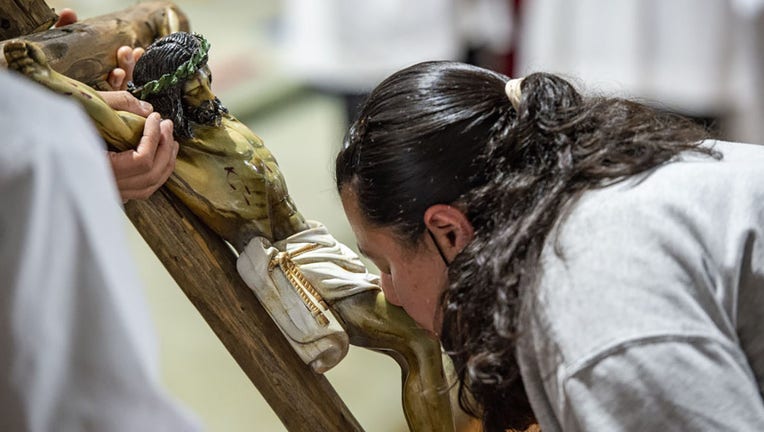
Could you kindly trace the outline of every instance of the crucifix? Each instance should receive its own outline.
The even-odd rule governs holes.
[[[205,52],[190,63],[190,74],[180,79],[199,84],[181,88],[184,102],[200,117],[190,122],[188,133],[177,135],[181,145],[175,173],[166,187],[146,201],[132,201],[125,206],[129,218],[289,430],[363,430],[322,375],[318,375],[299,359],[251,291],[239,278],[230,246],[240,251],[254,235],[278,241],[310,228],[289,196],[275,160],[259,138],[224,110],[210,90]],[[144,124],[141,117],[111,110],[89,86],[99,87],[113,66],[116,49],[122,45],[143,46],[176,32],[188,30],[188,20],[176,6],[166,2],[149,2],[107,16],[5,42],[2,51],[9,67],[52,89],[79,99],[109,145],[121,150],[134,147]],[[350,343],[388,354],[400,365],[403,377],[403,406],[410,429],[416,431],[453,430],[452,418],[441,361],[440,344],[420,328],[400,309],[386,302],[379,289],[364,289],[346,296],[324,296],[349,337]],[[203,49],[204,42],[194,36],[182,36],[192,41],[195,54]],[[40,13],[40,22],[35,30],[49,25],[49,19]],[[99,50],[90,46],[97,38]],[[246,178],[246,183],[232,178]]]

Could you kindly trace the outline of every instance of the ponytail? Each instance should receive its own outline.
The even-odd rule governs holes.
[[[337,158],[336,174],[338,190],[351,186],[366,220],[377,225],[390,227],[411,245],[424,240],[423,214],[433,204],[459,204],[475,229],[475,238],[454,260],[449,268],[450,285],[442,297],[443,323],[441,341],[453,359],[460,382],[460,403],[465,410],[482,419],[486,430],[524,429],[534,422],[516,359],[517,340],[522,335],[524,312],[539,271],[539,256],[551,229],[567,208],[582,192],[612,183],[667,162],[682,151],[711,152],[699,145],[706,132],[689,121],[619,98],[584,98],[570,83],[552,74],[534,73],[519,82],[519,98],[511,102],[506,92],[508,77],[480,68],[453,62],[429,62],[412,66],[389,77],[372,92]]]

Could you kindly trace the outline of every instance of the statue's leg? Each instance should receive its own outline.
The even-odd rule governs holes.
[[[388,355],[397,361],[401,368],[403,376],[403,402],[404,412],[411,431],[453,431],[453,421],[448,392],[448,386],[442,366],[440,344],[435,337],[417,325],[402,309],[387,302],[380,291],[370,290],[334,301],[332,307],[346,324],[351,344],[375,350]]]
[[[9,69],[14,70],[61,94],[73,97],[80,102],[94,122],[100,134],[111,144],[121,150],[132,148],[138,143],[142,134],[145,120],[140,116],[125,112],[113,110],[95,90],[85,84],[67,77],[51,69],[43,52],[39,47],[30,42],[17,40],[7,42],[4,46],[4,53]]]

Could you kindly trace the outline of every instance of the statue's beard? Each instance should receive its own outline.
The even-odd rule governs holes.
[[[197,106],[186,106],[186,118],[194,123],[208,125],[216,127],[220,125],[222,115],[229,112],[223,105],[217,97],[213,100],[206,100]]]

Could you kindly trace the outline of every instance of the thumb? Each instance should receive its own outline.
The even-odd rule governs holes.
[[[99,93],[104,100],[112,109],[130,112],[144,117],[148,116],[154,110],[150,103],[138,99],[128,92],[126,91],[105,91]]]

